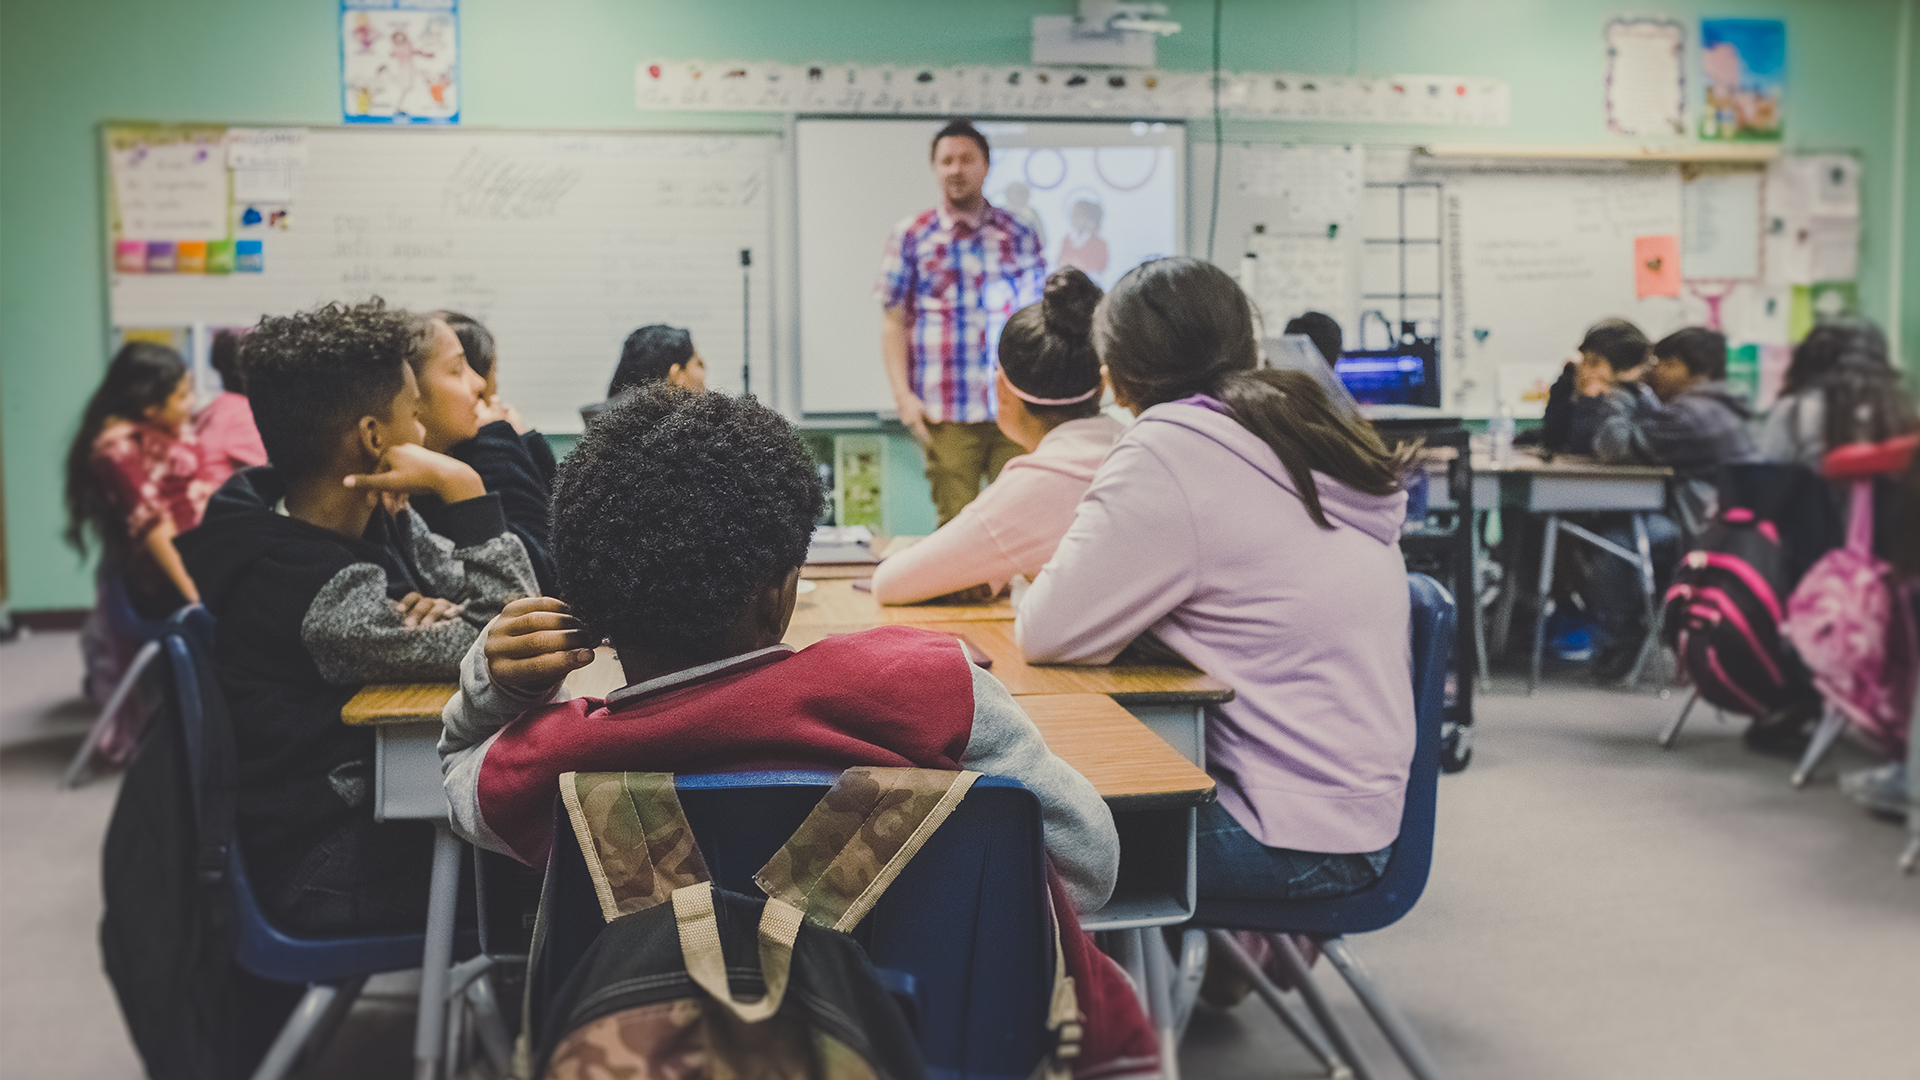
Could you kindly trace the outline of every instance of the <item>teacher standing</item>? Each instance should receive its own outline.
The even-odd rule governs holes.
[[[932,139],[930,158],[941,192],[941,205],[901,222],[890,238],[875,293],[883,307],[882,355],[899,418],[926,453],[928,479],[942,525],[978,496],[983,478],[991,482],[1008,460],[1024,451],[996,426],[996,349],[1001,329],[1014,311],[1041,298],[1046,273],[1040,238],[1031,226],[985,200],[983,189],[991,157],[986,139],[972,124],[964,120],[951,122]]]

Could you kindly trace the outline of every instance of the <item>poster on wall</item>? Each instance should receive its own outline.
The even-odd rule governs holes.
[[[1701,139],[1777,141],[1783,137],[1782,104],[1785,72],[1786,32],[1783,21],[1762,19],[1702,19],[1700,49],[1705,96],[1699,122]]]
[[[340,13],[343,119],[349,123],[412,124],[420,123],[449,124],[459,122],[458,0],[342,0]]]
[[[1607,59],[1605,86],[1607,124],[1610,131],[1627,136],[1672,137],[1684,134],[1684,82],[1685,28],[1670,19],[1620,19],[1609,21],[1604,31]]]

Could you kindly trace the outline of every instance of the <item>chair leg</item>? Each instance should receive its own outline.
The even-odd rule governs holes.
[[[1341,1058],[1349,1063],[1358,1080],[1370,1080],[1374,1074],[1351,1035],[1340,1022],[1314,980],[1310,968],[1288,934],[1269,934],[1275,955],[1286,970],[1290,981],[1301,994],[1313,1016],[1332,1042]]]
[[[1910,835],[1909,839],[1899,859],[1898,864],[1900,871],[1905,874],[1911,874],[1915,872],[1916,868],[1920,868],[1920,831],[1916,831]],[[1914,810],[1909,812],[1920,816],[1920,810]]]
[[[474,1023],[483,1052],[498,1075],[505,1076],[510,1072],[512,1057],[512,1042],[489,975],[484,975],[467,987],[466,996],[474,1013]]]
[[[1323,1036],[1304,1019],[1257,963],[1253,961],[1226,930],[1210,930],[1207,936],[1212,947],[1225,957],[1252,983],[1255,993],[1270,1007],[1299,1042],[1309,1050],[1335,1080],[1368,1079],[1364,1073],[1357,1074],[1339,1055]]]
[[[1633,664],[1622,684],[1627,690],[1636,687],[1645,667],[1657,649],[1660,637],[1662,613],[1655,596],[1656,582],[1649,537],[1647,533],[1644,514],[1635,514],[1632,518],[1635,545],[1641,582],[1645,634]]]
[[[1690,713],[1700,699],[1699,691],[1695,690],[1680,712],[1658,737],[1658,744],[1663,749],[1672,749]]]
[[[1847,726],[1847,719],[1842,711],[1829,704],[1802,758],[1791,777],[1791,785],[1796,788],[1802,788],[1808,783],[1826,755]]]
[[[338,986],[317,984],[310,987],[252,1075],[252,1080],[283,1080],[291,1071],[314,1034],[322,1027],[341,991]]]
[[[1179,1080],[1178,1053],[1178,1036],[1171,1004],[1172,963],[1162,935],[1157,929],[1136,930],[1138,948],[1143,956],[1146,982],[1148,1013],[1161,1047],[1161,1076],[1166,1080]]]
[[[141,646],[80,745],[61,782],[61,788],[75,789],[85,784],[93,778],[93,759],[100,744],[111,727],[114,718],[125,704],[145,669],[160,654],[161,646],[158,641],[149,641]]]
[[[1439,1080],[1441,1073],[1418,1036],[1386,998],[1340,936],[1321,943],[1322,950],[1367,1009],[1415,1080]]]
[[[1181,948],[1174,976],[1173,1010],[1176,1038],[1183,1037],[1188,1025],[1202,985],[1209,956],[1208,939],[1204,930],[1188,928],[1181,932]]]
[[[1545,644],[1546,627],[1554,606],[1551,598],[1560,521],[1558,515],[1548,515],[1545,522],[1545,534],[1543,543],[1542,564],[1540,569],[1528,691],[1530,695],[1538,692]]]

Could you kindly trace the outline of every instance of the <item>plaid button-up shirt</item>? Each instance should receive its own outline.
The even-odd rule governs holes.
[[[929,422],[981,422],[995,419],[997,401],[993,385],[999,334],[1010,314],[1042,297],[1046,267],[1038,233],[1013,215],[989,204],[982,211],[976,226],[951,216],[941,207],[900,223],[890,238],[874,293],[884,308],[904,307],[907,329],[909,382]]]

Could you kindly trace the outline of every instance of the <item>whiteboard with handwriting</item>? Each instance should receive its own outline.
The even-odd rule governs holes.
[[[579,431],[579,406],[602,398],[626,334],[644,324],[662,322],[689,328],[715,389],[739,392],[745,334],[751,332],[752,390],[768,398],[774,365],[773,264],[780,138],[772,135],[317,129],[308,133],[306,163],[294,172],[285,226],[264,232],[262,272],[226,274],[109,274],[110,314],[116,327],[245,326],[266,315],[377,295],[418,311],[452,307],[482,320],[498,338],[501,392],[535,425],[550,433]],[[743,330],[742,249],[752,250],[750,324]]]
[[[1442,406],[1473,416],[1492,415],[1503,397],[1518,416],[1541,416],[1549,389],[1589,325],[1605,317],[1627,318],[1654,340],[1680,327],[1683,313],[1678,297],[1637,294],[1634,241],[1643,236],[1678,236],[1681,232],[1681,178],[1676,167],[1635,165],[1608,171],[1470,172],[1446,176],[1447,270]]]

